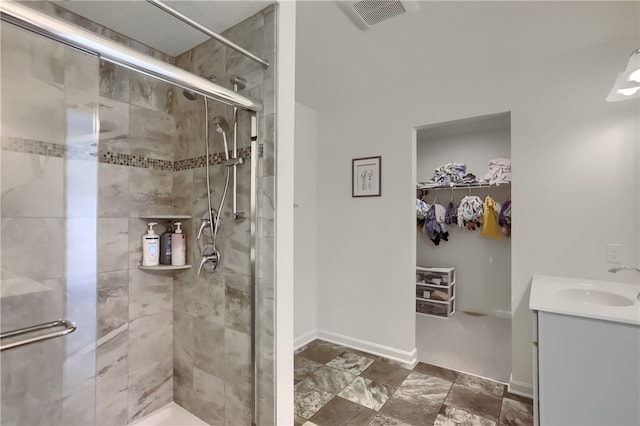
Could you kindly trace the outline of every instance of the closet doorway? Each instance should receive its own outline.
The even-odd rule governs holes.
[[[425,229],[421,217],[420,208],[429,210],[434,203],[440,212],[473,200],[485,203],[487,195],[497,203],[495,211],[498,216],[504,204],[510,205],[511,186],[510,179],[510,112],[429,125],[417,130],[417,174],[418,188],[416,204],[417,217],[416,262],[416,344],[419,361],[491,379],[505,383],[509,381],[511,370],[511,261],[510,210],[504,209],[506,215],[494,229],[485,229],[484,217],[453,224],[444,224],[443,232],[436,236],[433,229]],[[449,285],[442,288],[429,284],[429,275],[445,275],[443,285],[449,279]],[[466,175],[464,181],[448,185],[449,180],[455,181]],[[489,162],[496,159],[500,161],[490,167]],[[442,215],[437,215],[436,222],[442,222]],[[434,268],[453,268],[439,272]],[[427,213],[426,222],[434,223]],[[492,237],[482,235],[483,228]],[[509,182],[505,182],[507,166]]]

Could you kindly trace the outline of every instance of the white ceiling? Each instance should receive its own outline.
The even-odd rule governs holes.
[[[176,56],[209,39],[209,37],[143,0],[118,1],[114,0],[64,0],[56,3],[64,8],[172,56]],[[168,5],[215,32],[219,34],[261,10],[275,1],[263,0],[246,1],[240,0],[221,1],[217,0],[202,0],[198,1],[163,1]]]
[[[297,6],[296,63],[296,97],[298,101],[317,110],[327,109],[335,105],[383,97],[392,90],[408,92],[415,81],[426,79],[433,81],[451,81],[452,75],[458,78],[483,80],[483,75],[500,68],[505,75],[570,52],[636,37],[640,21],[639,2],[590,2],[557,1],[541,2],[499,1],[495,2],[473,1],[419,1],[420,9],[417,13],[394,18],[364,31],[354,26],[334,1],[300,1]],[[619,67],[624,68],[627,58],[621,56]],[[629,47],[629,53],[640,44]]]
[[[637,34],[640,12],[638,1],[531,1],[419,1],[420,11],[378,24],[367,31],[359,30],[340,9],[336,0],[297,0],[296,64],[296,97],[298,101],[318,110],[338,104],[382,97],[391,90],[410,90],[414,81],[422,79],[449,81],[452,75],[462,79],[482,79],[483,74],[501,68],[505,75],[570,52],[627,39]],[[172,17],[143,0],[61,0],[59,5],[172,56],[176,56],[207,40],[207,36]],[[166,3],[214,31],[220,33],[271,4],[275,0],[214,0],[186,1],[174,0]],[[620,68],[624,66],[625,58],[621,58]]]

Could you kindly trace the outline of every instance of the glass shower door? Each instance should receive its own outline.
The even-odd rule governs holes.
[[[97,191],[97,115],[99,82],[98,59],[11,25],[2,23],[1,114],[1,222],[0,329],[5,332],[63,319],[74,322],[78,328],[71,334],[0,351],[1,387],[0,424],[5,425],[87,425],[95,422],[95,391],[97,222],[96,217]],[[3,339],[3,345],[63,329],[63,326]]]

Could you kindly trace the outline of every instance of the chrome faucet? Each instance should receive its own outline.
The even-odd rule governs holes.
[[[631,266],[623,265],[624,266],[620,266],[614,267],[609,269],[608,272],[612,273],[616,273],[622,270],[631,270],[640,273],[640,268],[635,267]]]
[[[612,273],[616,273],[623,270],[629,270],[634,271],[638,273],[640,273],[640,268],[626,265],[624,265],[615,267],[609,269],[608,272]],[[637,299],[640,300],[640,291],[637,296]]]
[[[203,268],[208,272],[215,272],[220,264],[221,258],[219,251],[211,244],[206,244],[202,249],[202,255],[200,263],[197,272],[198,277],[201,273]]]

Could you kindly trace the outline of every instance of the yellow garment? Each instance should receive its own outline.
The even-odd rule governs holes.
[[[486,196],[484,204],[483,223],[483,228],[481,234],[486,237],[493,238],[500,240],[502,236],[498,223],[498,216],[499,214],[496,209],[495,202],[490,196]]]

